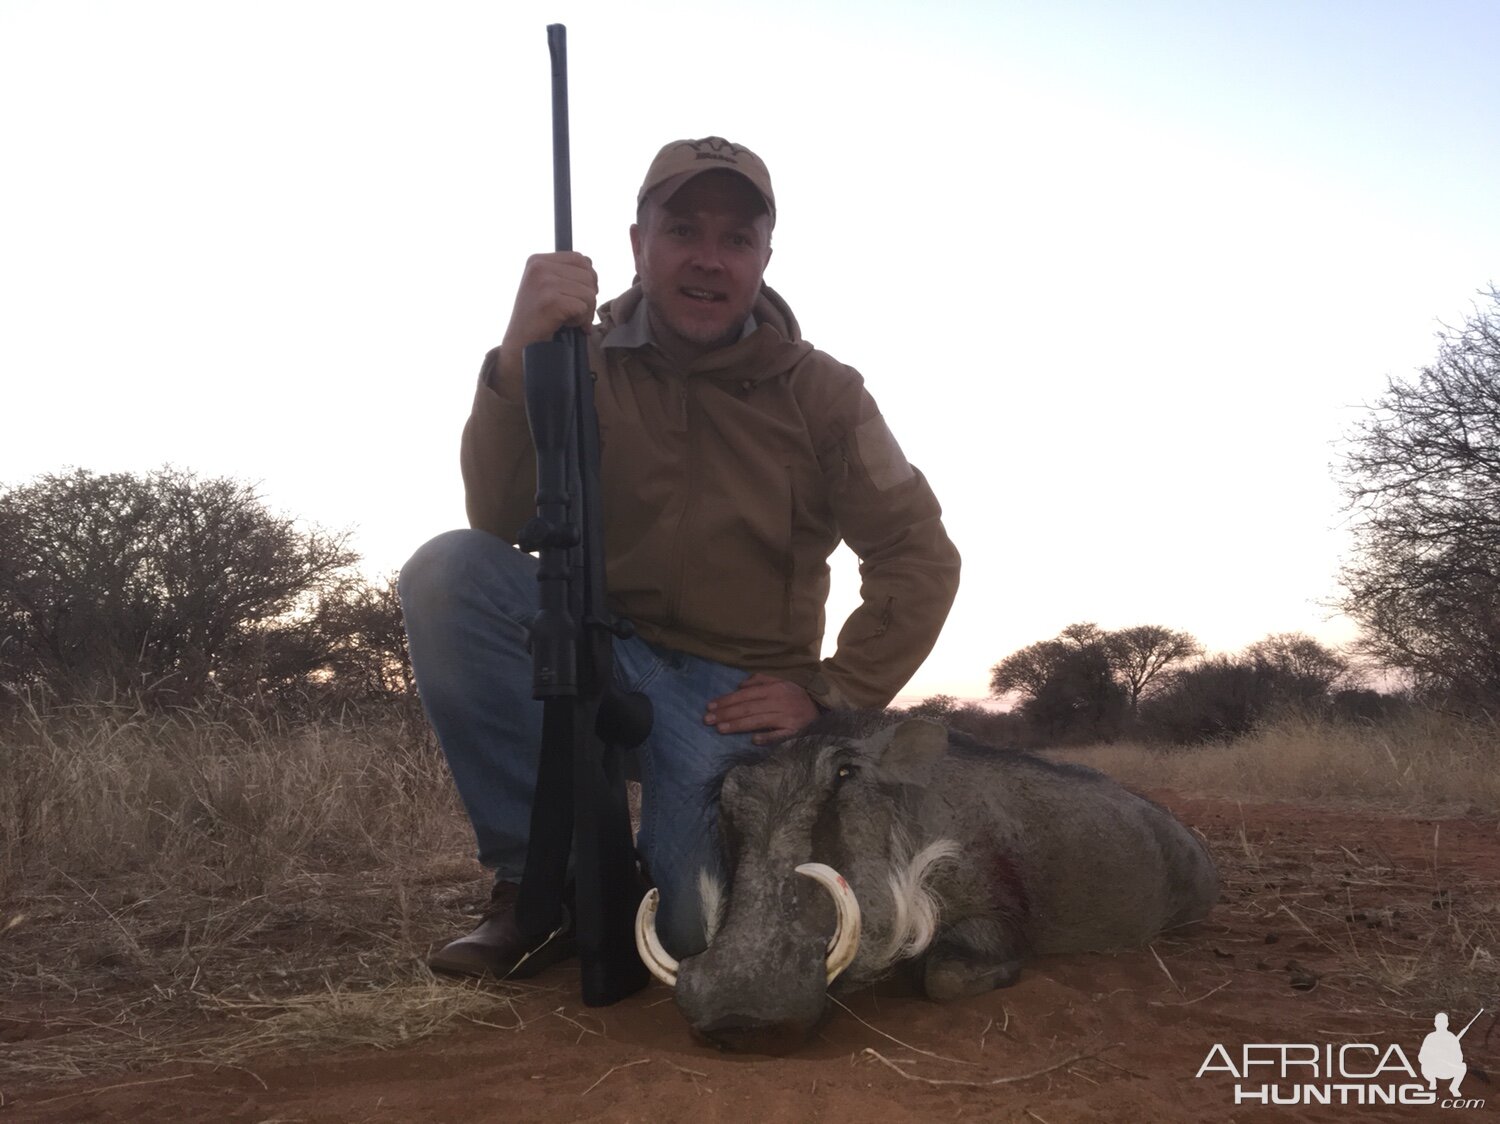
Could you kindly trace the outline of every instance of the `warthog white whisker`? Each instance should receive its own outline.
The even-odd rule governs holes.
[[[894,905],[894,916],[888,940],[876,959],[866,970],[873,973],[884,970],[898,961],[919,955],[934,939],[942,904],[929,885],[929,879],[939,863],[957,858],[961,850],[958,843],[949,839],[935,840],[912,857],[910,842],[902,832],[892,832],[892,867],[887,879]]]
[[[704,868],[699,871],[698,883],[705,934],[705,945],[712,943],[722,923],[724,906],[725,906],[723,882],[710,870]]]

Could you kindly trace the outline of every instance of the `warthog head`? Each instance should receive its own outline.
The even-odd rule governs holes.
[[[722,887],[706,875],[701,881],[709,943],[704,953],[678,963],[665,953],[654,934],[655,890],[643,901],[637,928],[642,957],[658,977],[675,988],[675,998],[697,1036],[725,1047],[778,1054],[803,1043],[827,1011],[827,986],[848,967],[854,983],[870,980],[932,939],[936,908],[922,886],[926,871],[953,852],[953,845],[926,848],[913,858],[902,823],[920,794],[924,771],[947,749],[947,731],[933,722],[910,721],[861,739],[812,730],[726,772],[722,785],[719,817],[730,884]]]

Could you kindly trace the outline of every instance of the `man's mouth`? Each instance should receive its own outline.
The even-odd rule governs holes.
[[[691,287],[680,287],[679,292],[690,299],[704,303],[715,303],[727,300],[726,294],[704,289]]]

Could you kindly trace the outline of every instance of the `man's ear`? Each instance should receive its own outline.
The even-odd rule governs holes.
[[[631,224],[629,231],[636,271],[639,275],[640,270],[642,247],[642,232],[639,223]]]

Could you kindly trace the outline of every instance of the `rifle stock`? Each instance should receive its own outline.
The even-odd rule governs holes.
[[[573,858],[582,1001],[591,1006],[609,1005],[643,987],[650,976],[635,951],[632,922],[643,891],[634,858],[622,753],[643,741],[651,726],[650,700],[617,691],[613,685],[612,636],[628,634],[628,623],[614,620],[607,609],[600,495],[598,433],[586,341],[580,329],[564,328],[551,340],[527,346],[524,353],[526,407],[537,455],[537,515],[521,530],[520,547],[538,553],[539,610],[530,626],[535,696],[543,705],[543,737],[526,864],[516,909],[517,925],[524,936],[540,940],[563,925],[569,857]],[[555,248],[572,250],[565,27],[547,26],[552,65]]]

